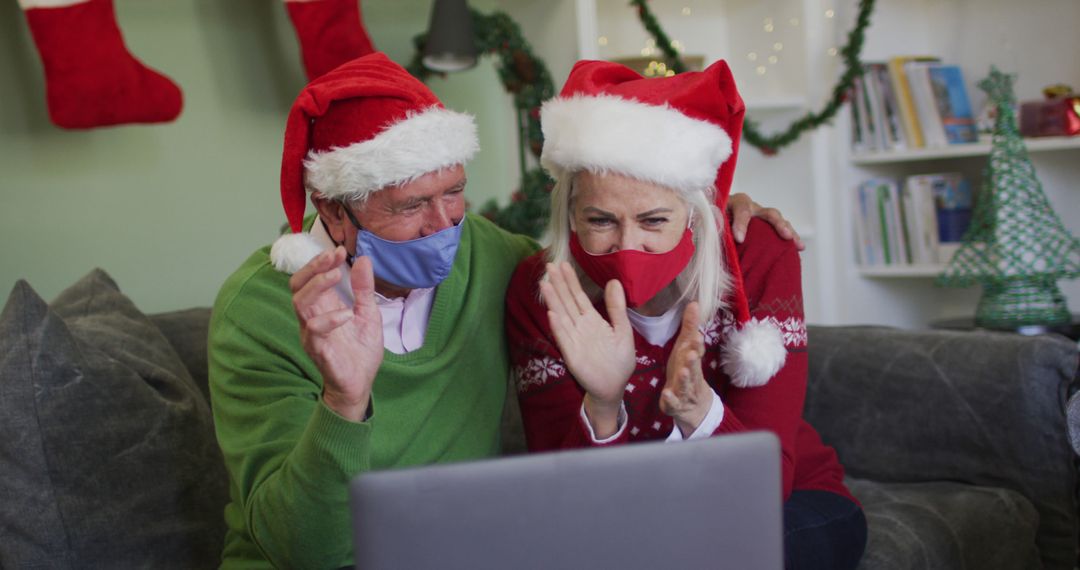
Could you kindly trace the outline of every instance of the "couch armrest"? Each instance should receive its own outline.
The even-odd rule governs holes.
[[[1058,548],[1076,545],[1077,528],[1076,473],[1065,414],[1067,391],[1077,371],[1077,344],[1055,335],[1029,337],[1007,333],[924,330],[912,331],[879,327],[809,327],[809,380],[805,417],[837,451],[848,473],[859,478],[896,482],[946,480],[1012,489],[1029,498],[1040,513],[1040,549],[1046,549],[1045,539],[1057,543]]]

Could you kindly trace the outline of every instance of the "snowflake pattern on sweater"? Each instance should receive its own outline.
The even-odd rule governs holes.
[[[525,366],[514,366],[513,371],[519,391],[525,391],[531,386],[538,386],[542,385],[552,378],[560,378],[566,375],[565,366],[559,361],[546,355],[526,361]]]

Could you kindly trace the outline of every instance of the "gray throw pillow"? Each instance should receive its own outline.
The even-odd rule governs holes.
[[[224,534],[222,510],[227,494],[227,478],[215,439],[209,407],[169,342],[101,270],[94,270],[47,305],[24,280],[16,284],[0,316],[0,506],[0,568],[210,568],[218,565]]]

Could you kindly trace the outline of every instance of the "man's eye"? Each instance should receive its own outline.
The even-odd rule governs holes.
[[[594,226],[605,227],[613,224],[613,220],[609,218],[597,217],[592,217],[588,219],[589,224]]]

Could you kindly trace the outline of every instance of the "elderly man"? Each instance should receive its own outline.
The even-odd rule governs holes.
[[[210,330],[210,380],[216,428],[231,480],[231,501],[225,511],[228,527],[222,567],[267,568],[341,567],[352,563],[352,551],[347,490],[350,479],[367,470],[489,457],[499,452],[499,425],[507,387],[509,360],[503,328],[505,288],[517,263],[538,248],[532,240],[503,231],[484,218],[465,213],[463,165],[479,150],[472,117],[447,110],[423,84],[381,54],[371,54],[343,65],[310,83],[295,101],[286,127],[281,186],[282,201],[293,233],[254,253],[224,284],[215,303]],[[762,214],[794,236],[774,210]],[[748,199],[739,217],[743,230],[750,215]],[[318,215],[304,221],[308,196]]]

